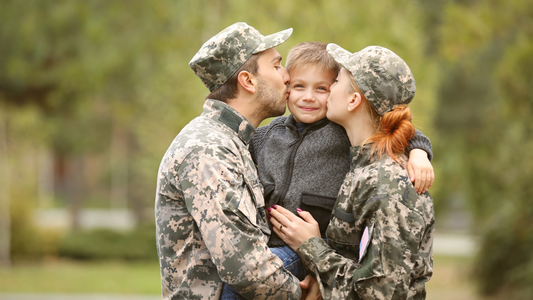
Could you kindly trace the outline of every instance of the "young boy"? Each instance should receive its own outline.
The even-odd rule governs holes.
[[[268,125],[257,129],[250,143],[250,151],[258,169],[259,178],[264,187],[265,206],[280,205],[296,214],[297,207],[310,212],[319,224],[322,238],[326,238],[325,233],[339,190],[350,167],[350,142],[343,127],[326,119],[326,103],[331,85],[337,77],[340,67],[326,51],[326,44],[317,42],[304,42],[293,47],[288,54],[286,68],[291,78],[288,108],[291,114],[287,117],[283,116],[275,119]],[[301,280],[305,277],[306,273],[295,252],[282,241],[273,231],[269,243],[272,252],[284,261],[285,268]],[[432,157],[430,140],[418,131],[408,147],[408,152],[417,155],[418,165],[424,165],[424,172],[433,172],[429,161]]]

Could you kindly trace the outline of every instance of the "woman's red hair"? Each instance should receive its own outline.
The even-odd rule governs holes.
[[[415,135],[415,128],[411,121],[412,117],[410,109],[407,105],[397,105],[391,111],[380,116],[368,101],[353,78],[354,77],[350,77],[350,83],[352,91],[360,93],[366,106],[366,109],[372,124],[376,128],[376,132],[369,138],[362,143],[368,142],[373,143],[371,150],[372,155],[377,154],[381,157],[385,152],[394,160],[398,163],[404,165],[407,163],[402,159],[397,156],[403,153],[409,144],[409,140]]]
[[[411,121],[412,119],[412,115],[410,109],[407,105],[399,105],[389,112],[384,114],[381,118],[381,122],[378,126],[377,132],[366,141],[373,142],[372,153],[377,153],[381,157],[386,152],[392,159],[401,164],[407,164],[404,160],[398,157],[399,154],[403,153],[409,144],[409,140],[415,135],[415,128]]]

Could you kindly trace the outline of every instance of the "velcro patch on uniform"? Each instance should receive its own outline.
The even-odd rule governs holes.
[[[370,240],[369,234],[369,230],[368,226],[367,226],[364,231],[359,245],[359,258],[358,262],[361,263],[363,257],[369,244]]]

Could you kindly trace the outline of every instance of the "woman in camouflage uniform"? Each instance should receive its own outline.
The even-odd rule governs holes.
[[[327,48],[329,54],[343,66],[329,95],[327,118],[345,127],[351,143],[351,168],[345,179],[338,196],[326,233],[326,240],[322,239],[316,222],[309,213],[298,209],[301,219],[280,206],[274,206],[269,210],[274,231],[293,249],[297,252],[309,272],[315,275],[320,285],[322,296],[327,299],[426,299],[425,283],[432,276],[432,248],[434,232],[434,213],[432,199],[428,192],[419,195],[409,180],[404,151],[415,131],[407,104],[413,99],[416,87],[412,73],[406,63],[391,51],[383,47],[371,46],[353,54],[334,44],[329,44]]]

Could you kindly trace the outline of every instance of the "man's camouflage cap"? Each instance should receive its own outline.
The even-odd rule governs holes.
[[[292,33],[293,29],[291,28],[266,36],[262,35],[254,28],[243,22],[238,22],[226,28],[203,44],[199,50],[189,63],[189,65],[195,73],[202,81],[207,88],[212,92],[225,83],[252,55],[276,46],[286,41]]]
[[[369,46],[355,53],[352,53],[335,44],[328,44],[327,51],[338,63],[351,72],[354,79],[366,98],[374,108],[378,114],[382,115],[392,110],[395,105],[410,103],[415,94],[416,88],[414,76],[405,61],[389,49],[378,46]]]

